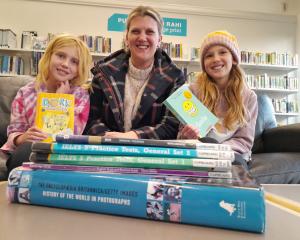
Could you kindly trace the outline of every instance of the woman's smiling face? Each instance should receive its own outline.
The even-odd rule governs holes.
[[[154,60],[154,55],[158,46],[159,46],[161,40],[161,36],[158,30],[158,24],[152,17],[148,16],[140,17],[142,16],[134,17],[130,23],[129,29],[126,35],[126,43],[131,54],[131,60],[134,66],[140,69],[144,69],[150,66]]]

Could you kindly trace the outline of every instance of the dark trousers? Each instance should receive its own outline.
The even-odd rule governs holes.
[[[11,153],[9,158],[8,159],[6,164],[7,168],[7,174],[9,174],[11,170],[17,167],[22,165],[23,162],[28,162],[31,151],[31,147],[32,143],[31,142],[27,142],[25,143],[20,145]]]

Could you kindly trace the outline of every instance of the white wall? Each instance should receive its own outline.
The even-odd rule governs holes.
[[[198,11],[196,7],[192,14],[188,11],[181,11],[177,8],[171,12],[161,11],[163,17],[169,17],[186,18],[188,21],[188,37],[172,37],[164,36],[165,41],[181,42],[188,47],[195,47],[199,45],[203,35],[211,31],[219,29],[225,29],[231,32],[237,36],[240,44],[240,48],[246,50],[296,52],[297,17],[290,17],[281,15],[259,14],[245,13],[229,12],[225,9],[217,12],[212,10],[203,10],[201,3],[211,3],[204,6],[209,7],[217,6],[217,2],[222,3],[220,7],[241,6],[241,1],[245,3],[247,8],[254,11],[258,9],[274,13],[279,12],[280,0],[260,0],[248,1],[244,0],[216,1],[200,1],[192,0],[192,4],[198,4]],[[60,3],[53,1],[1,0],[0,28],[11,28],[20,36],[23,30],[36,30],[41,37],[49,32],[55,33],[62,32],[69,32],[75,34],[84,34],[109,36],[113,38],[113,50],[119,49],[123,33],[107,32],[107,20],[110,15],[114,13],[128,13],[130,10],[123,3],[122,8],[112,7],[101,7],[98,2],[109,2],[104,0],[76,1],[71,2],[82,2],[85,4],[70,4],[68,0],[63,1],[66,3]],[[177,6],[175,3],[182,3],[183,1],[163,0],[166,4],[172,2]],[[129,6],[134,3],[143,1],[127,1]],[[162,1],[152,0],[154,6]],[[272,6],[268,10],[266,6]],[[118,0],[113,3],[117,4]],[[224,2],[228,3],[226,6]]]

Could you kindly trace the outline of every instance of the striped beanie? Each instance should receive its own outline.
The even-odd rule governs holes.
[[[204,70],[204,57],[210,47],[216,45],[220,45],[224,46],[229,49],[232,54],[233,58],[239,65],[240,61],[240,51],[238,45],[237,40],[235,36],[226,31],[215,31],[206,35],[204,39],[200,48],[200,57],[202,70]]]

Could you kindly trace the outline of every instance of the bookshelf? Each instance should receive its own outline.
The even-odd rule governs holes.
[[[38,62],[44,52],[44,50],[25,49],[19,48],[0,48],[0,58],[4,56],[8,56],[8,60],[9,64],[13,64],[13,65],[17,64],[11,59],[14,57],[18,57],[23,60],[22,61],[23,66],[21,67],[20,71],[15,71],[13,67],[8,66],[3,68],[3,60],[0,59],[0,77],[3,76],[11,76],[30,75],[35,76],[37,73],[37,68]],[[109,55],[110,53],[91,52],[94,61],[96,61]]]
[[[299,91],[299,83],[296,72],[298,68],[295,66],[269,65],[261,64],[253,65],[255,64],[240,64],[244,70],[246,74],[246,79],[249,86],[258,94],[263,95],[267,95],[271,98],[275,112],[276,119],[280,124],[284,121],[288,124],[288,118],[293,117],[299,117],[299,108],[297,99],[297,95]]]

